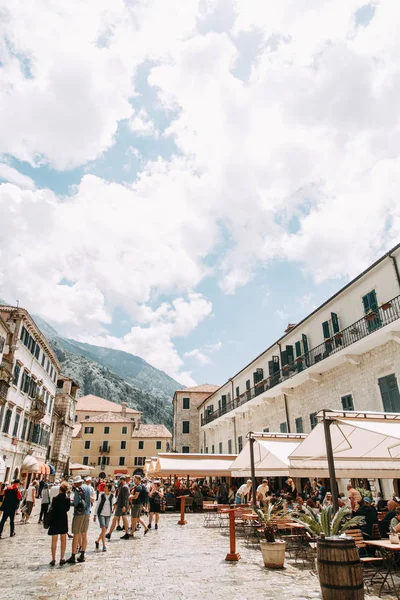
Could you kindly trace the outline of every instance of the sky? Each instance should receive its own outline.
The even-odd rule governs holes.
[[[64,336],[131,352],[185,384],[222,383],[283,334],[288,322],[296,323],[399,241],[400,227],[400,6],[398,0],[184,0],[72,0],[0,1],[0,297],[43,317]]]

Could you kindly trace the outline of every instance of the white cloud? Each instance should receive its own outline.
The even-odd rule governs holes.
[[[194,359],[199,365],[203,366],[211,363],[211,361],[209,357],[208,357],[204,354],[198,349],[194,349],[192,350],[184,353],[184,357]]]
[[[139,137],[141,136],[145,137],[150,136],[156,139],[159,137],[159,132],[156,128],[153,120],[150,119],[145,108],[141,108],[139,112],[130,119],[129,125],[132,131],[136,133]]]
[[[18,170],[5,163],[0,163],[0,178],[10,183],[12,183],[18,186],[22,189],[29,189],[34,190],[36,186],[33,180],[29,177],[20,173]]]
[[[135,4],[102,0],[59,4],[43,1],[33,7],[0,0],[0,8],[5,16],[0,27],[0,57],[3,85],[0,95],[2,125],[0,152],[35,165],[45,161],[59,170],[90,162],[113,145],[119,121],[128,119],[135,135],[158,135],[152,117],[153,103],[140,96],[143,105],[135,116],[129,100],[136,95],[137,67],[152,65],[147,81],[157,95],[157,110],[164,110],[169,123],[163,134],[172,138],[178,150],[177,155],[148,162],[132,150],[129,159],[141,159],[137,180],[121,185],[88,174],[65,198],[46,190],[38,190],[18,172],[8,171],[9,184],[0,185],[2,224],[0,282],[6,298],[16,298],[70,333],[102,339],[115,307],[122,307],[137,325],[123,340],[109,340],[157,362],[170,373],[182,373],[183,364],[173,344],[174,336],[188,335],[209,313],[206,305],[190,296],[207,274],[216,277],[223,293],[232,293],[250,281],[256,271],[277,258],[297,263],[316,280],[353,276],[400,239],[400,115],[397,105],[400,87],[399,4],[389,0],[375,2],[375,15],[365,27],[356,23],[356,15],[364,0],[282,0],[279,5],[251,0],[232,0],[233,11],[221,18],[221,2],[141,0]],[[243,33],[257,35],[257,52],[251,56],[245,83],[233,74],[244,49],[237,41]],[[72,286],[59,285],[64,278],[74,282]],[[213,254],[213,267],[205,260]],[[312,302],[304,298],[304,311]],[[207,357],[206,348],[197,349]]]

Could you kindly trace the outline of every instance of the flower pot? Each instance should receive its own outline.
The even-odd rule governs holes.
[[[391,308],[392,306],[391,302],[387,302],[387,303],[382,304],[382,307],[381,305],[382,310],[387,310]]]
[[[265,567],[272,568],[276,569],[283,568],[285,559],[286,542],[282,541],[272,542],[268,542],[265,540],[260,540],[260,545],[264,563]]]
[[[366,315],[365,315],[364,319],[367,321],[371,321],[375,319],[376,319],[377,316],[376,313],[370,313]]]

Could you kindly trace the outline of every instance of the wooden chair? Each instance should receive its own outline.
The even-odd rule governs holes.
[[[192,511],[193,501],[193,497],[186,497],[185,500],[185,512],[189,512]]]
[[[360,560],[363,570],[365,583],[367,587],[367,591],[369,592],[369,586],[376,582],[376,578],[381,581],[385,579],[385,574],[379,569],[385,566],[385,562],[382,557],[370,556],[367,555],[367,546],[360,528],[355,528],[346,530],[346,535],[353,538],[360,554]]]
[[[176,498],[166,498],[166,512],[168,509],[175,510],[176,508]]]

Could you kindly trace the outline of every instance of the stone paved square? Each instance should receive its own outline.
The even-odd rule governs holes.
[[[134,540],[124,541],[119,539],[122,533],[114,531],[106,554],[95,550],[94,542],[98,534],[98,525],[91,521],[86,563],[59,567],[50,568],[50,538],[37,520],[36,511],[28,525],[17,525],[15,538],[9,538],[7,524],[0,542],[0,597],[9,600],[35,599],[40,600],[85,600],[92,598],[99,600],[126,600],[129,596],[146,600],[192,599],[213,600],[224,598],[231,600],[265,600],[278,598],[282,600],[300,600],[321,599],[318,579],[310,570],[293,566],[288,562],[286,568],[280,571],[267,570],[263,565],[259,548],[247,548],[242,538],[238,538],[238,548],[242,559],[236,563],[225,562],[225,557],[229,549],[229,537],[222,534],[219,528],[203,528],[203,514],[188,514],[186,526],[177,526],[178,513],[161,515],[159,531],[152,530],[144,537],[143,528]],[[66,558],[70,555],[71,544],[68,540]]]

